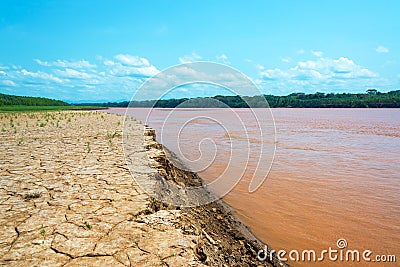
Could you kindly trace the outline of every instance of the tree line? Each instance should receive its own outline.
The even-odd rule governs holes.
[[[21,106],[69,106],[69,104],[60,100],[48,99],[50,98],[37,97],[19,96],[3,94],[0,93],[0,106],[20,105]]]
[[[400,90],[393,91],[385,93],[378,92],[375,90],[370,90],[366,93],[360,93],[356,94],[348,93],[329,93],[327,94],[318,92],[313,94],[295,93],[285,96],[266,95],[252,96],[225,96],[219,95],[212,97],[184,98],[176,99],[151,100],[141,101],[131,101],[100,103],[86,103],[81,105],[101,106],[112,107],[137,107],[178,108],[222,108],[226,107],[235,108],[263,108],[267,107],[276,108],[400,108]]]

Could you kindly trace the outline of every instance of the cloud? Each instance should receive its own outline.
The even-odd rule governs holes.
[[[255,64],[255,66],[254,64],[255,68],[261,71],[265,69],[265,67],[263,65],[259,64]]]
[[[281,57],[281,61],[285,63],[290,63],[291,62],[291,58],[287,57],[283,57],[282,59]]]
[[[314,56],[321,57],[323,56],[323,52],[319,51],[313,51],[311,52]]]
[[[64,69],[66,70],[55,70],[54,72],[59,76],[67,78],[78,79],[88,79],[92,77],[92,76],[85,72],[72,69],[68,68]]]
[[[157,74],[159,71],[156,67],[152,65],[140,67],[131,66],[127,65],[124,65],[118,62],[106,61],[108,62],[105,62],[106,69],[108,70],[108,74],[119,77],[138,77],[138,78],[142,77],[146,78],[151,77]]]
[[[341,57],[337,59],[325,58],[321,57],[314,61],[310,60],[308,61],[298,62],[296,66],[290,69],[293,72],[302,72],[300,73],[310,72],[311,70],[316,71],[322,73],[325,78],[339,77],[344,78],[369,78],[376,77],[377,74],[354,63],[354,61],[345,57]]]
[[[5,86],[14,87],[16,86],[15,82],[14,82],[10,80],[0,80],[0,83]]]
[[[32,72],[25,70],[27,69],[23,69],[19,72],[24,76],[28,76],[32,78],[34,78],[51,82],[61,83],[63,82],[60,78],[55,76],[51,74],[46,73],[41,71],[36,72]]]
[[[5,66],[1,66],[0,75],[0,84],[8,93],[47,97],[73,101],[82,100],[114,101],[131,98],[136,90],[145,80],[159,72],[160,71],[145,58],[127,54],[118,54],[110,58],[99,56],[92,62],[85,60],[71,61],[73,60],[62,60],[46,61],[39,59],[34,60],[38,65],[27,68],[11,65]]]
[[[228,56],[227,58],[226,54],[220,54],[222,55],[217,55],[216,58],[217,60],[225,64],[229,64],[230,62],[228,60]]]
[[[127,54],[119,54],[113,57],[123,64],[126,65],[140,67],[146,67],[150,66],[150,65],[149,61],[145,58],[140,57]]]
[[[95,68],[96,66],[95,64],[91,64],[91,63],[85,60],[72,61],[62,60],[58,60],[50,62],[46,61],[42,61],[38,59],[33,60],[38,64],[42,66],[49,67],[53,67],[74,68]]]
[[[281,69],[277,68],[273,69],[269,69],[265,70],[260,73],[262,78],[266,80],[275,80],[279,79],[288,78],[291,76],[288,72],[282,71]]]
[[[37,64],[29,68],[12,65],[0,65],[0,86],[6,93],[48,97],[66,100],[117,101],[130,99],[141,85],[149,78],[160,72],[147,58],[135,55],[125,54],[118,54],[109,58],[100,56],[90,62],[86,60],[64,60],[44,61],[40,59],[34,60]],[[296,91],[311,92],[319,91],[323,92],[361,90],[368,88],[394,88],[400,81],[390,81],[386,80],[373,71],[358,64],[349,58],[345,57],[333,58],[325,57],[322,53],[320,57],[314,57],[310,60],[296,62],[289,60],[280,68],[267,68],[250,60],[250,64],[255,66],[258,74],[254,80],[265,93],[284,94]],[[196,71],[185,65],[184,68],[177,69],[175,73],[171,73],[171,79],[178,82],[188,77],[198,81],[208,81],[212,80],[223,82],[233,88],[241,88],[240,78],[224,73],[220,73],[218,68],[210,70]],[[201,60],[201,56],[195,53],[179,58],[180,62],[189,62]],[[215,57],[226,62],[229,58],[224,53]],[[212,92],[209,86],[203,86],[204,94]],[[169,85],[160,83],[155,90]]]
[[[364,67],[357,64],[352,60],[346,57],[342,57],[335,59],[320,56],[315,60],[301,61],[287,69],[273,68],[275,69],[259,69],[260,80],[267,88],[271,88],[271,85],[276,86],[289,92],[301,90],[325,90],[330,91],[340,89],[356,89],[356,87],[364,86],[378,80],[379,75],[378,74]]]
[[[115,61],[107,59],[103,61],[104,66],[106,66],[106,70],[108,70],[108,73],[114,76],[122,77],[126,76],[127,77],[150,77],[155,75],[160,71],[156,67],[149,62],[146,58],[141,57],[127,54],[119,54],[113,57],[117,60]]]
[[[194,52],[193,51],[191,55],[185,55],[181,57],[179,57],[179,62],[183,64],[186,63],[190,63],[192,62],[201,60],[202,58],[201,56]]]
[[[381,53],[388,53],[389,51],[389,49],[385,47],[380,45],[381,46],[378,46],[375,50],[376,52]]]
[[[305,52],[305,50],[304,49],[300,49],[296,52],[299,54],[304,54]]]

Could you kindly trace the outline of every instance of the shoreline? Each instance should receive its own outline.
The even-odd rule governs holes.
[[[235,211],[221,198],[211,203],[197,207],[181,208],[186,213],[181,217],[188,222],[184,227],[194,222],[197,231],[204,235],[201,239],[200,246],[197,247],[197,252],[200,259],[202,253],[210,259],[209,264],[220,266],[227,263],[233,265],[248,264],[248,266],[262,266],[267,263],[267,266],[290,266],[281,262],[274,256],[272,262],[262,262],[257,259],[257,254],[259,250],[264,248],[264,244],[253,234],[250,228],[234,215]],[[176,165],[184,164],[175,154],[156,140],[155,130],[150,127],[146,126],[145,131],[145,136],[149,136],[144,145],[151,150],[153,161],[153,165],[163,177],[170,181],[174,181],[178,177],[176,184],[182,184],[186,186],[194,186],[202,185],[203,181],[195,172],[179,169]],[[169,154],[167,159],[164,151]],[[172,156],[174,163],[169,160]],[[215,251],[221,251],[216,254]],[[163,208],[169,208],[164,206]]]

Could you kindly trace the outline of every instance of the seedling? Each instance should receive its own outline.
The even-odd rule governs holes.
[[[87,153],[90,153],[91,152],[90,143],[91,142],[87,142]]]
[[[84,223],[87,229],[90,229],[88,230],[92,229],[92,227],[89,223],[85,221]]]
[[[18,145],[22,145],[24,140],[23,136],[22,138],[21,136],[18,140]]]
[[[42,223],[42,227],[40,233],[43,237],[44,239],[46,232],[46,231],[43,224]]]

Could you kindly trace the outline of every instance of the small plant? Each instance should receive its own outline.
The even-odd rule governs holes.
[[[87,142],[87,153],[90,153],[91,152],[90,143],[91,142]]]
[[[117,136],[119,136],[121,135],[116,132],[118,131],[116,131],[112,134],[107,134],[107,136],[110,140],[111,139]]]
[[[43,237],[44,239],[46,232],[46,231],[43,224],[42,223],[42,227],[40,233]]]
[[[113,134],[107,133],[107,137],[109,142],[110,147],[111,146],[113,145],[112,140],[115,136],[119,136],[121,135],[117,133],[117,132],[116,130]]]
[[[150,201],[150,209],[154,212],[155,212],[159,211],[162,206],[162,203],[157,201],[155,198],[151,198]]]
[[[14,127],[13,119],[10,119],[10,126],[13,127]]]
[[[59,128],[59,120],[57,120],[56,125],[57,128]]]
[[[67,123],[71,122],[71,118],[68,118],[67,122],[69,122]]]
[[[45,127],[46,125],[47,124],[43,122],[38,125],[41,127]]]
[[[6,128],[4,127],[2,127],[2,132],[6,132]]]
[[[88,230],[92,229],[92,226],[90,224],[90,222],[89,224],[86,220],[84,223],[87,229],[90,229]]]
[[[19,146],[23,144],[24,138],[22,137],[21,136],[18,140],[18,144]]]

